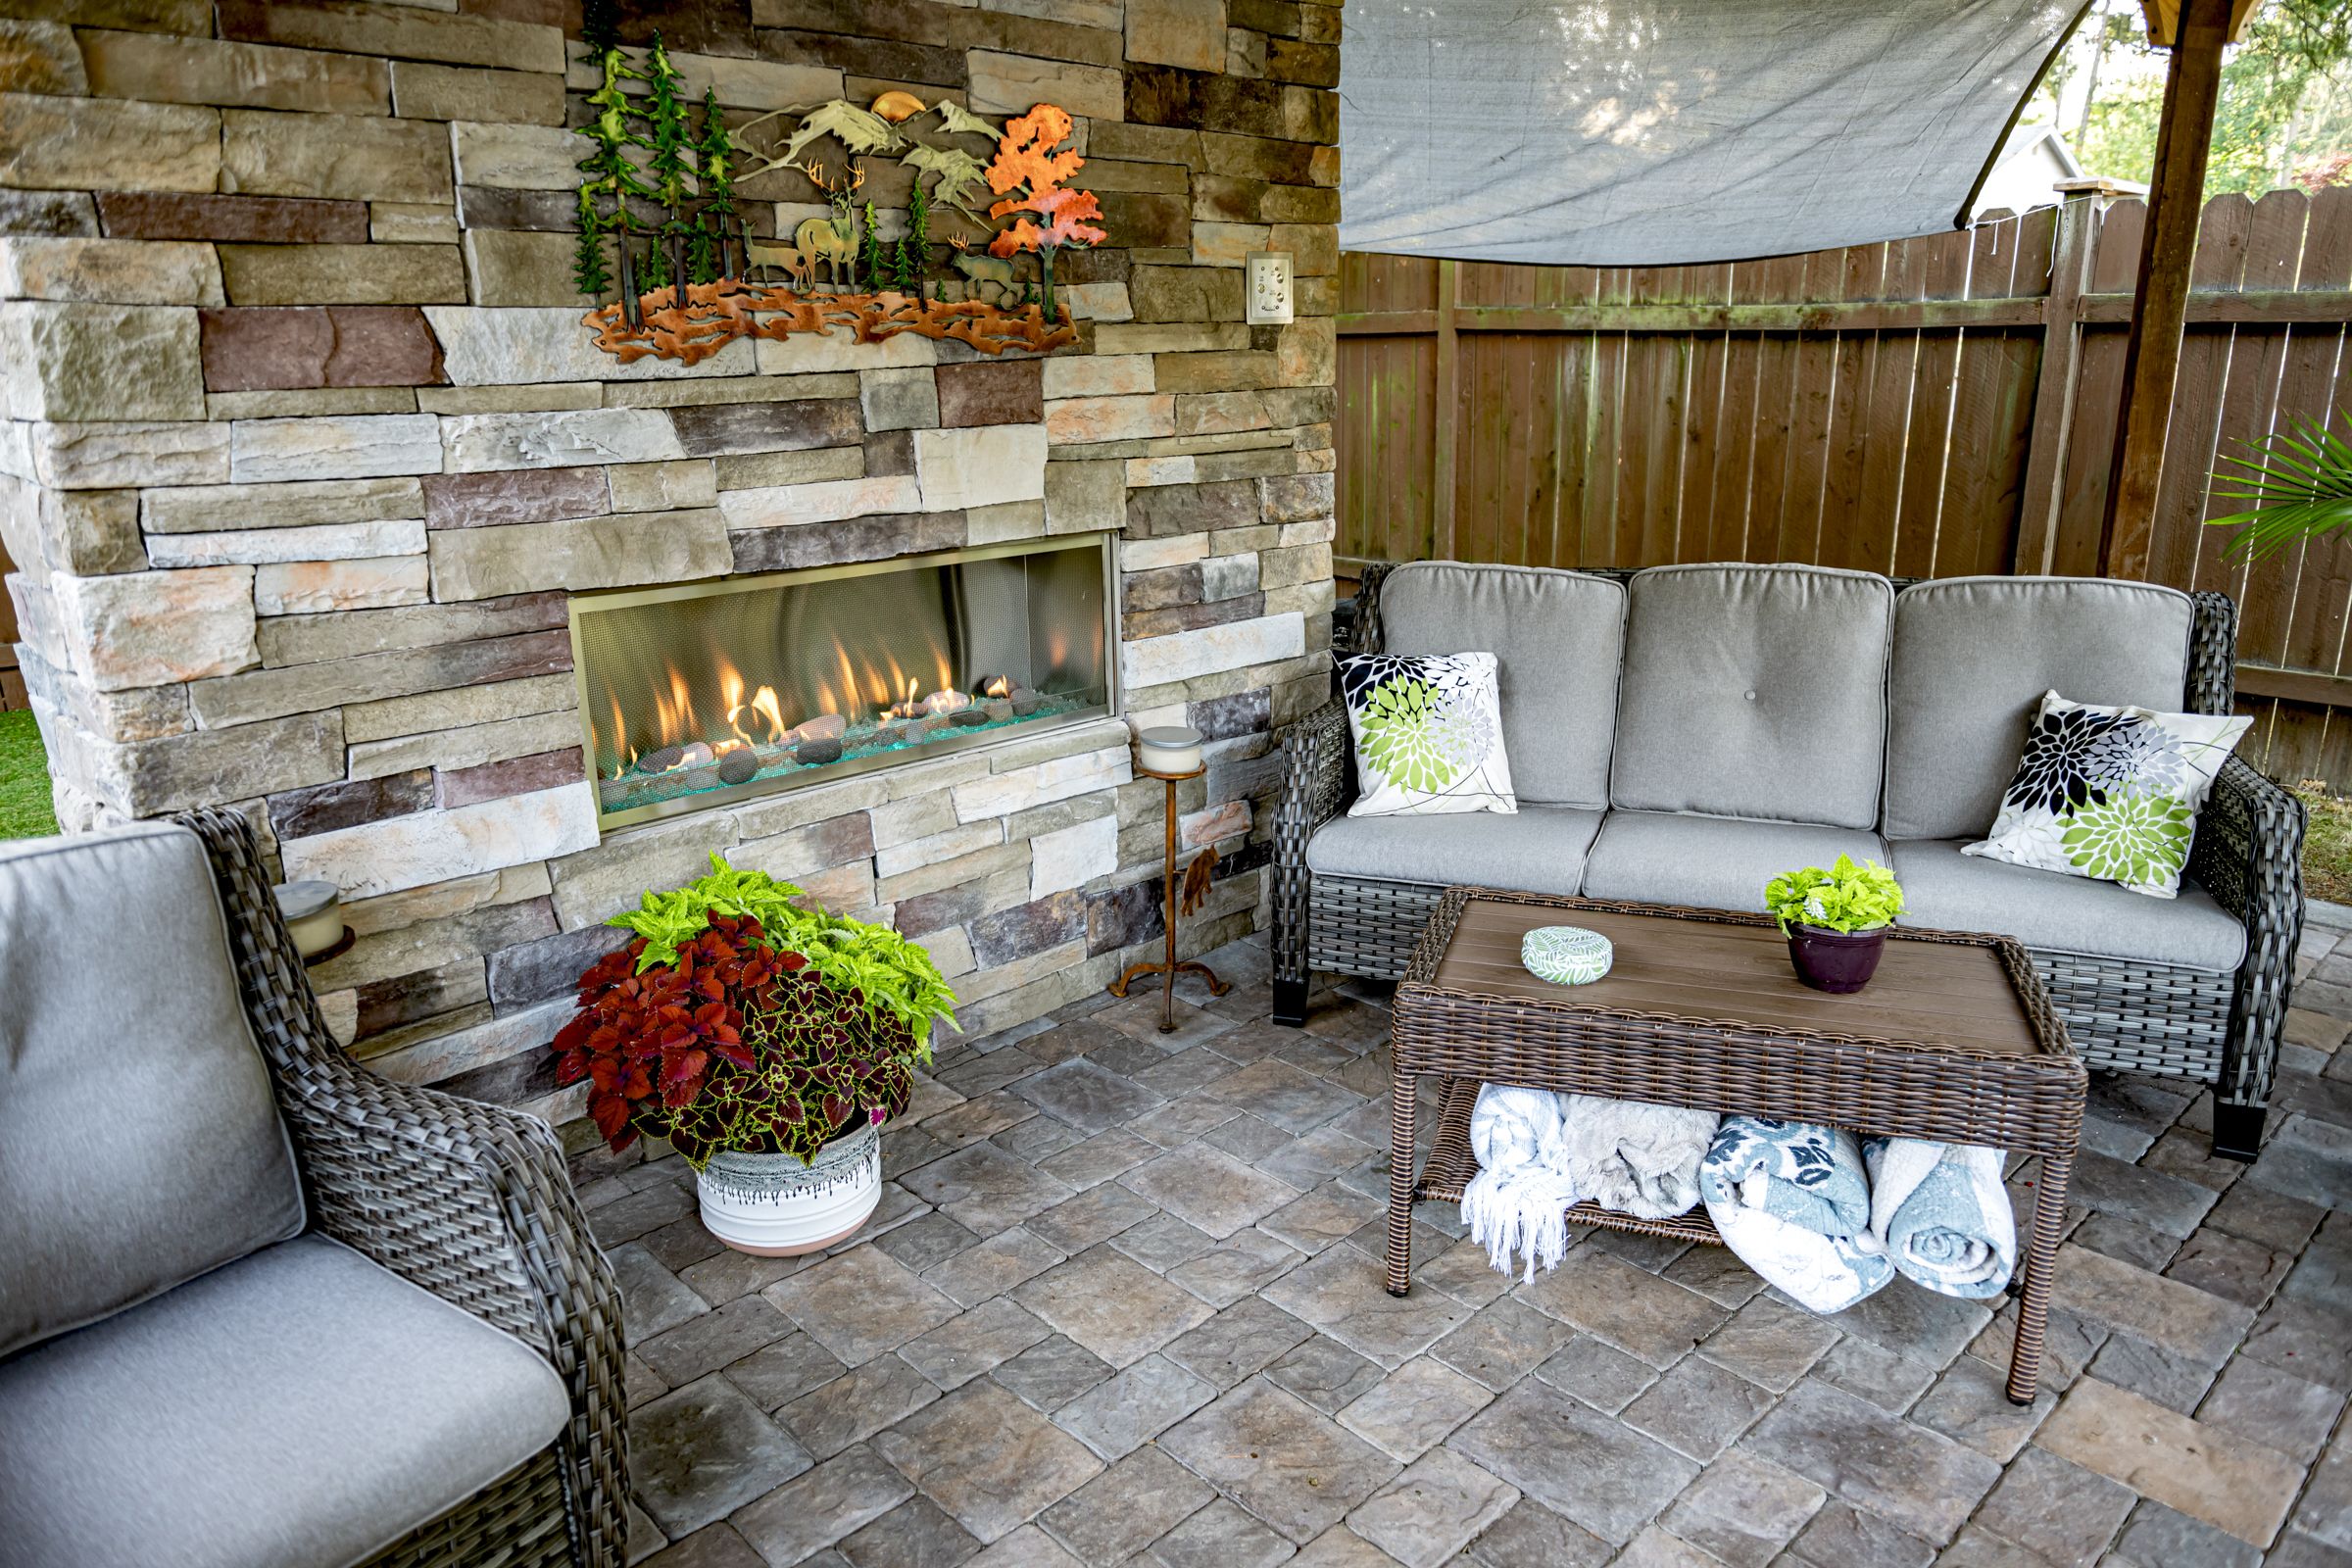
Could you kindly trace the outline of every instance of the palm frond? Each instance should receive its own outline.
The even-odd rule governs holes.
[[[2239,529],[2229,545],[2230,554],[2258,561],[2306,540],[2352,532],[2352,442],[2313,418],[2298,416],[2286,427],[2245,444],[2249,457],[2225,456],[2221,461],[2241,472],[2215,472],[2212,494],[2222,499],[2250,503],[2245,510],[2207,519],[2207,525]]]

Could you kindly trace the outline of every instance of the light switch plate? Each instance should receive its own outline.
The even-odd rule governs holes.
[[[1246,321],[1250,324],[1284,324],[1294,321],[1293,255],[1286,252],[1255,252],[1245,257]]]

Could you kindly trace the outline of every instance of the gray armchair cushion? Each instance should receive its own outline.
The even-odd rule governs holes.
[[[1885,676],[1893,593],[1887,579],[1872,574],[1804,566],[1690,565],[1648,569],[1633,578],[1611,788],[1611,807],[1870,829],[1878,820],[1886,723]]]
[[[202,848],[192,832],[163,823],[0,847],[0,974],[6,974],[8,1005],[0,1008],[0,1356],[98,1319],[302,1230],[306,1218],[290,1147],[273,1102],[268,1069],[249,1029],[228,952],[225,920]]]
[[[1841,853],[1886,862],[1886,852],[1876,833],[1812,825],[1614,810],[1608,814],[1586,863],[1584,896],[1749,911],[1762,911],[1764,886],[1776,873],[1807,865],[1828,865]]]
[[[2042,694],[2053,689],[2072,701],[2104,705],[2135,704],[2166,711],[2181,710],[2193,604],[2183,592],[2145,583],[2048,577],[1979,577],[1941,580],[1910,586],[1896,600],[1888,687],[1890,709],[1884,831],[1893,840],[1984,837],[2020,760],[2029,722]]]
[[[1605,808],[1626,609],[1626,590],[1614,580],[1559,570],[1448,563],[1417,563],[1396,567],[1386,579],[1380,595],[1383,652],[1410,655],[1489,651],[1497,656],[1501,724],[1515,795],[1520,802]]]
[[[313,1568],[361,1561],[546,1448],[569,1418],[565,1388],[548,1364],[522,1344],[315,1232],[254,1253],[141,1305],[0,1362],[0,1559],[30,1564],[169,1564],[175,1568]]]
[[[2033,949],[2129,959],[2216,972],[2234,972],[2246,952],[2246,929],[2196,883],[2183,878],[2179,898],[2168,901],[2134,893],[2116,884],[1962,856],[1960,839],[1891,843],[1892,863],[1905,894],[1904,926],[2007,933]]]
[[[1587,856],[1602,818],[1600,811],[1562,807],[1523,805],[1516,814],[1484,812],[1378,817],[1337,817],[1318,832],[1308,845],[1307,861],[1311,871],[1331,875],[1442,885],[1478,885],[1571,896],[1578,893]]]

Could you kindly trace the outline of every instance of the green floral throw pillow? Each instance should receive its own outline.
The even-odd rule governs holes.
[[[2104,707],[2068,702],[2053,691],[2046,693],[1987,840],[1963,847],[1963,854],[2080,876],[2115,881],[2135,892],[2174,899],[2192,842],[2196,812],[2250,718],[2157,712],[2139,707]]]
[[[1517,812],[1500,728],[1495,657],[1489,652],[1444,656],[1362,655],[1342,661],[1342,685],[1353,738],[1360,793],[1350,815],[1426,814],[1481,811]]]

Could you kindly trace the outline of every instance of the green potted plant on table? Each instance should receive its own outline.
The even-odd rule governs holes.
[[[794,905],[802,890],[756,870],[735,870],[714,854],[710,873],[680,889],[645,894],[641,907],[610,922],[637,932],[636,940],[593,964],[581,975],[578,1013],[554,1038],[559,1083],[589,1082],[589,1115],[615,1152],[644,1136],[665,1138],[696,1170],[703,1221],[719,1240],[740,1250],[776,1257],[818,1250],[854,1232],[871,1214],[880,1195],[879,1127],[906,1106],[934,1019],[954,1027],[953,995],[926,952],[892,929]]]
[[[1871,859],[1858,863],[1842,854],[1830,868],[1810,866],[1772,877],[1765,890],[1766,909],[1779,920],[1797,978],[1809,987],[1836,995],[1860,991],[1875,971],[1882,956],[1888,926],[1903,907],[1902,892],[1891,870]]]

